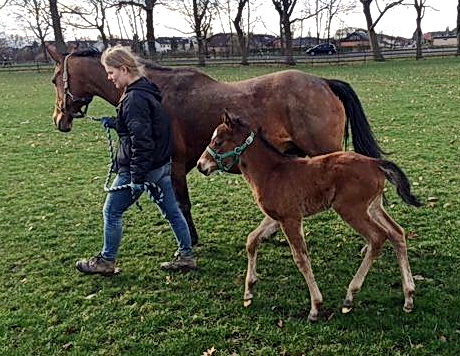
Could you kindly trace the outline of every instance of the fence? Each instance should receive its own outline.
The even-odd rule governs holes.
[[[306,54],[294,56],[295,63],[313,66],[316,65],[334,65],[358,63],[363,63],[374,59],[371,51],[360,52],[338,53],[333,55],[311,56]],[[54,70],[54,64],[39,62],[10,64],[0,67],[0,72],[10,72],[33,71],[40,72]],[[284,56],[270,55],[257,56],[251,56],[247,59],[251,65],[284,65]],[[415,58],[415,49],[400,49],[398,50],[386,50],[381,52],[385,59],[394,59]],[[447,57],[456,55],[456,48],[425,48],[422,52],[423,57]],[[177,58],[171,57],[167,59],[159,60],[160,64],[168,66],[183,66],[196,65],[199,59],[195,58]],[[215,58],[206,59],[206,65],[212,66],[223,65],[239,65],[242,57],[236,56],[235,57]]]

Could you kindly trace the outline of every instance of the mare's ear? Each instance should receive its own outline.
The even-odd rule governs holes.
[[[46,48],[47,50],[53,60],[58,63],[62,63],[63,59],[64,58],[62,54],[58,52],[57,48],[54,45],[48,44],[47,43]]]

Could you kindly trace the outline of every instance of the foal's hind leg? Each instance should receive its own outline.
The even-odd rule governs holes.
[[[298,268],[306,280],[309,290],[311,302],[311,309],[308,318],[309,321],[318,321],[319,311],[323,302],[323,298],[317,285],[314,276],[311,265],[310,257],[309,256],[303,234],[302,221],[300,217],[297,219],[289,219],[280,221],[281,227],[286,236],[291,248],[293,258]]]
[[[245,282],[244,301],[244,306],[248,307],[251,305],[253,297],[253,287],[257,281],[256,267],[257,257],[257,250],[261,242],[272,235],[277,231],[279,227],[279,223],[271,218],[267,216],[265,217],[258,227],[252,232],[248,235],[247,240],[246,247],[248,259],[248,264],[246,278]]]
[[[388,214],[380,203],[373,211],[375,212],[374,217],[389,230],[389,238],[394,247],[397,257],[402,279],[402,285],[405,301],[403,309],[406,312],[412,312],[414,303],[413,300],[415,292],[415,286],[410,267],[408,257],[405,236],[403,228],[394,221]]]
[[[334,207],[345,222],[366,238],[368,245],[365,255],[356,273],[348,286],[346,297],[343,303],[342,313],[348,313],[352,309],[354,297],[360,290],[369,271],[373,262],[378,256],[382,249],[383,244],[387,238],[387,232],[380,223],[371,218],[368,213],[367,206],[362,206],[360,207],[355,205],[352,210],[348,205],[343,209],[340,207]]]

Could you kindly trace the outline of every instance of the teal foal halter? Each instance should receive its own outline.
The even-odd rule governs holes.
[[[223,153],[218,153],[214,150],[211,147],[207,146],[206,150],[213,158],[218,166],[218,170],[225,172],[229,172],[233,166],[239,163],[241,155],[246,149],[254,140],[255,133],[251,132],[242,145],[236,147],[231,151]],[[224,164],[224,160],[231,158],[231,162]]]

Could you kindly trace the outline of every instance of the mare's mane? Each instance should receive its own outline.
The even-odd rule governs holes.
[[[70,53],[66,53],[63,55],[66,55],[71,54],[72,56],[81,57],[85,57],[100,58],[102,54],[100,51],[94,48],[89,48],[87,49],[81,50],[74,52]]]
[[[199,74],[206,77],[210,77],[207,74],[196,68],[187,66],[174,68],[162,66],[149,60],[143,58],[139,58],[139,63],[143,65],[146,71],[152,71],[169,72],[173,72],[176,74],[182,73]]]
[[[172,73],[177,74],[198,74],[205,77],[210,78],[207,74],[196,68],[192,67],[181,67],[175,68],[162,66],[150,60],[143,58],[138,58],[139,63],[144,67],[146,71],[156,71]],[[85,49],[70,53],[65,53],[64,55],[70,54],[76,57],[84,57],[95,58],[100,59],[102,54],[98,49],[94,48]]]

